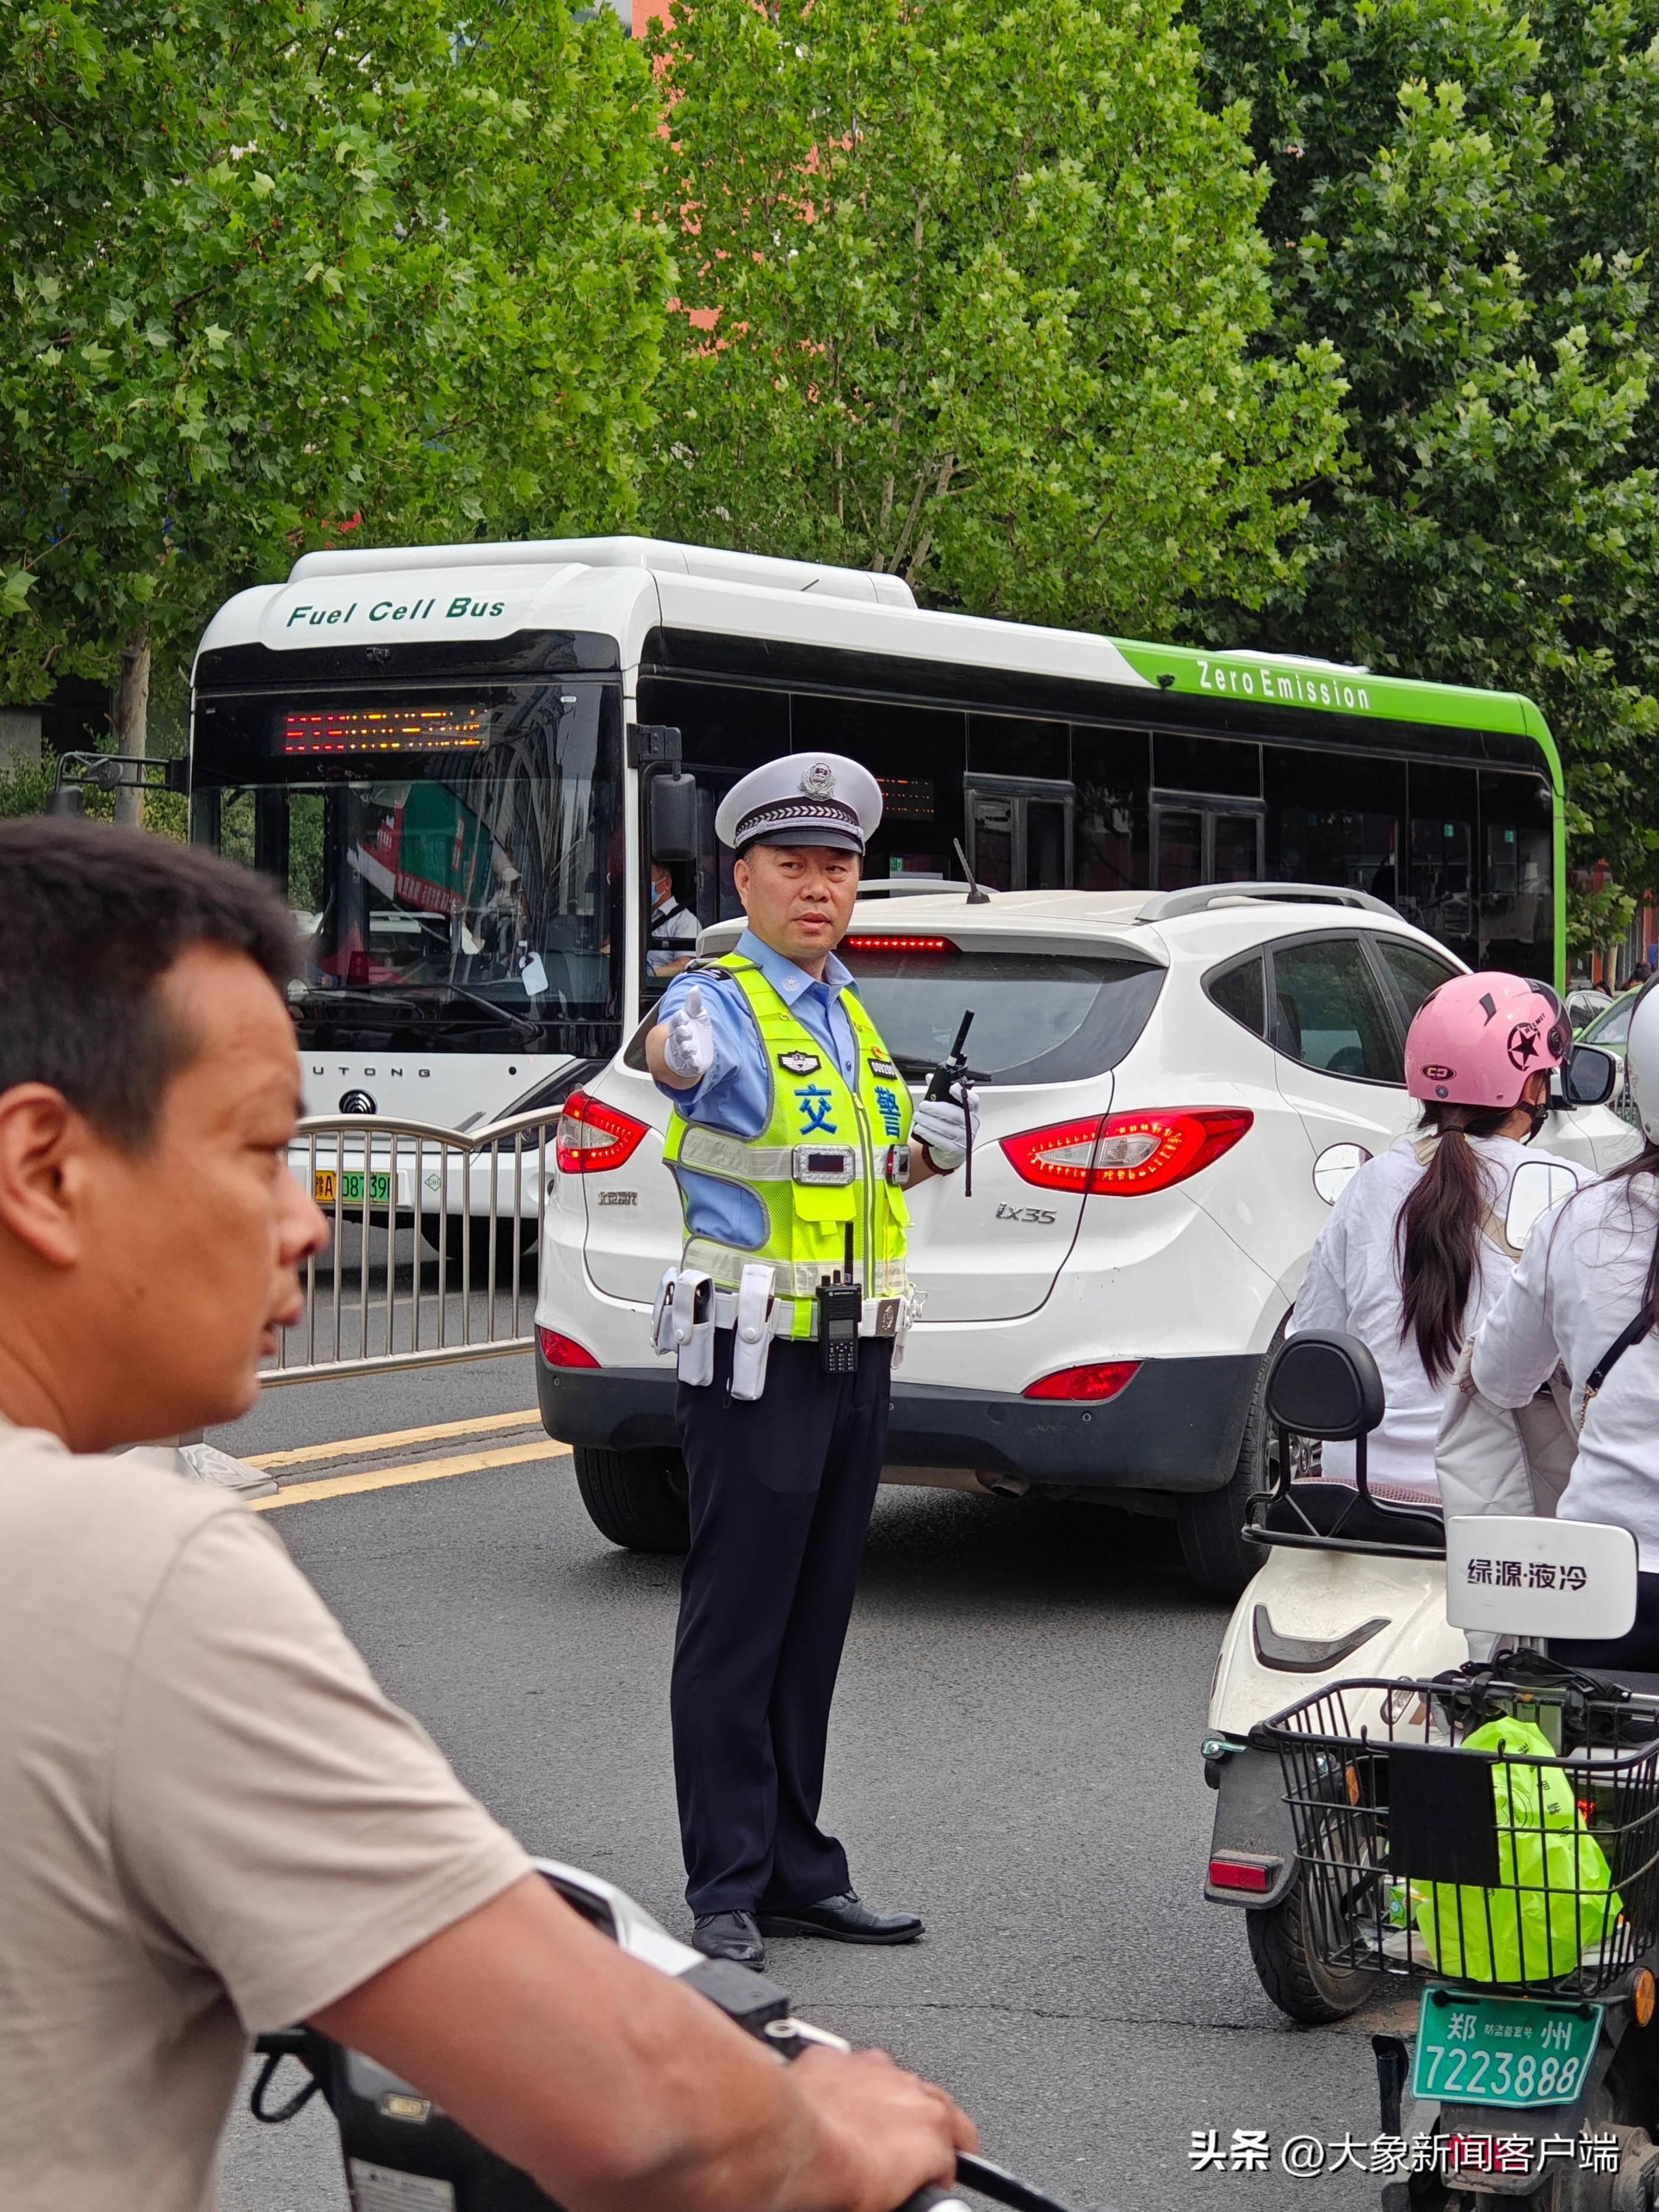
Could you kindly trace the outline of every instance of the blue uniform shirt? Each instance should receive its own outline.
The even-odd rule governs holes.
[[[714,1057],[708,1073],[690,1091],[657,1085],[688,1121],[712,1127],[743,1139],[757,1138],[766,1125],[771,1081],[761,1035],[738,981],[726,973],[704,973],[673,978],[659,1003],[660,1021],[682,1008],[690,985],[699,984],[714,1035]],[[757,967],[851,1085],[858,1077],[858,1050],[852,1024],[841,1001],[843,990],[855,988],[850,972],[831,952],[821,981],[746,929],[733,949]],[[690,1233],[750,1249],[758,1246],[765,1234],[765,1215],[758,1200],[736,1185],[683,1169],[678,1178],[684,1194]]]

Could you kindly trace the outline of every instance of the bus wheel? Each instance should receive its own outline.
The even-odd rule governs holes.
[[[621,1450],[578,1445],[572,1449],[577,1486],[588,1515],[601,1534],[620,1547],[643,1552],[684,1553],[690,1543],[684,1469],[678,1452],[670,1449]]]

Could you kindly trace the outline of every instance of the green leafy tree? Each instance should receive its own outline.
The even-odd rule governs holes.
[[[654,398],[663,422],[647,506],[665,532],[896,572],[933,599],[1028,619],[1166,628],[1186,594],[1224,592],[1247,604],[1295,574],[1281,542],[1336,443],[1340,383],[1328,344],[1251,351],[1270,312],[1266,250],[1255,222],[1264,185],[1249,156],[1243,110],[1207,113],[1200,98],[1194,42],[1166,0],[690,0],[653,45],[670,107],[665,213],[681,229],[678,329]]]
[[[1545,708],[1565,752],[1578,893],[1571,913],[1577,947],[1616,933],[1659,866],[1659,810],[1650,770],[1659,711],[1659,477],[1656,476],[1655,306],[1645,263],[1659,217],[1659,6],[1459,0],[1347,0],[1316,9],[1297,0],[1194,0],[1216,104],[1250,100],[1255,149],[1274,179],[1263,218],[1274,250],[1274,350],[1287,359],[1318,338],[1334,344],[1348,377],[1346,457],[1341,475],[1317,490],[1301,534],[1302,577],[1267,613],[1218,612],[1222,635],[1335,653],[1383,668],[1532,693]],[[1616,881],[1591,899],[1587,865],[1609,862]]]
[[[662,233],[641,217],[656,161],[658,102],[645,62],[607,9],[582,26],[560,0],[496,0],[467,21],[432,0],[23,0],[0,32],[0,696],[36,696],[62,673],[119,677],[117,727],[126,750],[142,750],[152,651],[180,652],[228,589],[282,572],[295,552],[355,527],[370,542],[602,526],[629,519],[668,270]]]

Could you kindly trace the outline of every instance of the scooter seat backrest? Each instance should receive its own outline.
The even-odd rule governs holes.
[[[1265,1411],[1274,1426],[1295,1434],[1333,1442],[1356,1439],[1378,1426],[1385,1404],[1382,1383],[1373,1356],[1358,1339],[1336,1332],[1310,1332],[1288,1338],[1273,1358],[1265,1388]]]

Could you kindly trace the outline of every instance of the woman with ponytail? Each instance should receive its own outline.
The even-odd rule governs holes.
[[[1469,1379],[1480,1397],[1510,1410],[1527,1405],[1559,1364],[1566,1369],[1578,1435],[1577,1456],[1556,1509],[1557,1517],[1627,1527],[1638,1546],[1638,1616],[1628,1637],[1610,1643],[1551,1643],[1551,1653],[1572,1663],[1659,1670],[1659,1340],[1653,1330],[1659,1304],[1659,987],[1650,981],[1632,1012],[1625,1065],[1645,1146],[1629,1163],[1562,1202],[1532,1230],[1520,1265],[1474,1336]]]
[[[1407,1035],[1406,1088],[1424,1107],[1419,1128],[1358,1171],[1340,1196],[1315,1246],[1296,1304],[1290,1330],[1340,1330],[1358,1337],[1374,1354],[1385,1387],[1386,1414],[1368,1446],[1368,1479],[1384,1498],[1438,1499],[1433,1459],[1443,1393],[1462,1346],[1508,1279],[1518,1255],[1504,1234],[1510,1182],[1548,1112],[1548,1075],[1571,1048],[1571,1026],[1553,992],[1508,974],[1486,970],[1448,980],[1419,1008]],[[1352,1475],[1352,1446],[1325,1445],[1322,1467],[1327,1475]]]

